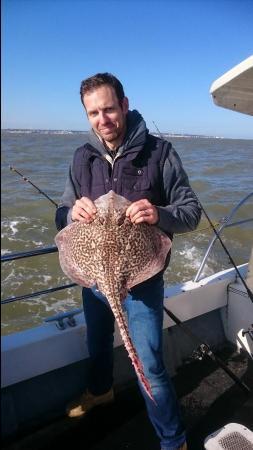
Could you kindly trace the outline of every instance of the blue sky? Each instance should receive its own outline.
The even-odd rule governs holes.
[[[89,0],[2,0],[2,128],[25,128],[87,130],[89,126],[79,98],[79,89],[81,80],[95,73],[107,71],[116,75],[122,82],[130,102],[130,109],[137,109],[143,116],[150,130],[155,131],[153,120],[162,132],[202,134],[238,138],[253,138],[253,122],[251,117],[214,106],[209,93],[210,84],[225,72],[253,53],[253,0],[247,0],[169,0],[165,1],[145,0]]]

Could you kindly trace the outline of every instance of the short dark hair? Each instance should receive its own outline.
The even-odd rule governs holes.
[[[84,106],[83,97],[84,95],[95,90],[100,87],[104,85],[107,85],[113,87],[114,89],[120,105],[122,105],[123,100],[125,96],[123,87],[120,81],[113,75],[110,73],[107,72],[103,73],[99,73],[86,79],[81,82],[81,83],[80,91],[81,101]]]

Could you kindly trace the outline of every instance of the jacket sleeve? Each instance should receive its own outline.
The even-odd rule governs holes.
[[[195,194],[191,188],[189,182],[188,177],[182,165],[180,158],[175,150],[171,148],[164,164],[163,171],[163,181],[165,194],[166,204],[165,206],[158,206],[159,220],[157,225],[164,231],[169,234],[178,233],[182,233],[194,230],[197,227],[201,217],[201,207]]]
[[[59,206],[56,211],[55,222],[57,230],[59,231],[67,225],[72,222],[71,217],[72,208],[75,202],[80,196],[80,190],[79,185],[75,177],[71,166],[70,166],[65,186],[64,192],[60,200]]]

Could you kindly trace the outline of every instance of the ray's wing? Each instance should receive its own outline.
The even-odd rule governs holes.
[[[78,284],[85,287],[92,287],[96,282],[96,273],[95,269],[96,265],[95,261],[96,259],[95,239],[92,226],[80,222],[76,222],[69,225],[59,232],[55,237],[55,241],[59,251],[59,259],[62,270],[69,278]]]
[[[130,274],[127,281],[127,288],[130,289],[134,286],[152,277],[164,269],[165,264],[168,253],[171,247],[172,243],[168,236],[157,227],[142,223],[132,228],[132,232],[129,236],[128,253],[129,268]]]

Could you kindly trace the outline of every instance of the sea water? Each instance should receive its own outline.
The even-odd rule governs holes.
[[[55,208],[53,204],[15,173],[10,171],[9,166],[13,166],[57,203],[62,195],[70,162],[76,148],[82,145],[85,140],[85,133],[80,132],[15,130],[3,130],[2,135],[2,254],[15,253],[54,245],[54,238],[57,232],[54,224]],[[244,196],[253,191],[253,140],[243,140],[191,137],[168,137],[180,156],[193,188],[214,224],[218,224]],[[34,292],[71,282],[62,272],[58,262],[58,253],[2,263],[2,299]],[[81,307],[81,287],[77,287],[50,294],[2,305],[2,334],[18,331],[41,324],[44,319],[57,313],[68,309]],[[197,232],[174,236],[171,263],[165,274],[165,279],[167,286],[194,278],[212,235],[212,230],[203,214]],[[248,261],[253,241],[252,223],[225,230],[222,238],[237,265]],[[207,275],[231,266],[228,258],[218,241],[207,261],[203,274]],[[234,221],[253,217],[253,203],[251,199],[236,215]]]

